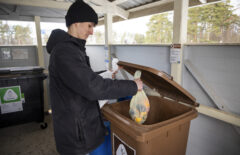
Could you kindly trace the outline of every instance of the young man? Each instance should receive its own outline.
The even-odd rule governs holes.
[[[101,144],[104,140],[106,133],[99,107],[98,100],[107,99],[114,99],[131,95],[135,95],[137,91],[142,89],[142,81],[138,80],[134,81],[126,80],[120,80],[104,79],[92,70],[90,66],[89,59],[85,51],[85,43],[88,36],[93,34],[93,28],[98,22],[98,17],[94,10],[87,4],[81,1],[76,1],[70,7],[65,18],[68,29],[68,33],[60,29],[53,30],[47,44],[47,50],[51,55],[49,64],[50,86],[50,94],[55,138],[57,150],[62,155],[80,155],[89,153]]]

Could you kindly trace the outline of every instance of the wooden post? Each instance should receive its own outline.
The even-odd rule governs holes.
[[[112,36],[112,14],[110,13],[108,13],[104,15],[105,32],[105,45],[104,50],[105,48],[104,52],[105,50],[105,64],[107,65],[109,66],[107,66],[110,71],[112,68],[111,56],[111,52]]]
[[[39,16],[35,16],[35,24],[36,30],[37,42],[38,58],[38,62],[39,66],[43,67],[44,69],[45,67],[44,61],[43,50],[42,44],[41,31],[40,22],[40,18]],[[43,81],[44,97],[44,111],[47,111],[49,107],[48,106],[48,100],[47,85],[47,81],[45,80]]]
[[[182,43],[183,45],[186,41],[187,37],[187,26],[188,8],[189,0],[175,0],[174,3],[174,12],[173,31],[173,45],[180,45],[180,50],[176,50],[181,53],[179,53],[180,58],[180,62],[178,63],[172,63],[171,66],[171,74],[173,77],[174,81],[181,85],[182,77],[182,49],[183,51]]]

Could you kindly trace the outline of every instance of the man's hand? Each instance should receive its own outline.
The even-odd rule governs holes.
[[[138,91],[141,91],[143,88],[143,84],[141,80],[142,79],[135,79],[134,81],[136,82],[138,89]]]
[[[115,79],[116,77],[116,75],[120,69],[124,68],[120,66],[118,66],[118,69],[113,72],[112,75],[112,79]]]

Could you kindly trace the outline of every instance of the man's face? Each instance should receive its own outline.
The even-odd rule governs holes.
[[[85,40],[89,37],[88,36],[93,34],[94,23],[92,22],[80,22],[82,23],[77,23],[77,28],[78,38]]]

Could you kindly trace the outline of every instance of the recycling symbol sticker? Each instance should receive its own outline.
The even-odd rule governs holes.
[[[127,152],[123,144],[120,144],[116,152],[116,155],[127,155]]]
[[[23,105],[22,105],[24,98],[24,94],[21,94],[21,90],[20,86],[12,86],[8,87],[0,87],[0,113],[3,114],[12,113],[14,112],[23,111]],[[23,95],[23,99],[22,97]]]
[[[12,89],[8,89],[5,94],[3,98],[5,101],[10,101],[15,100],[19,97],[18,96]]]
[[[1,87],[0,90],[0,96],[1,104],[11,103],[13,102],[17,102],[21,101],[21,91],[20,86],[12,86],[10,87]]]

